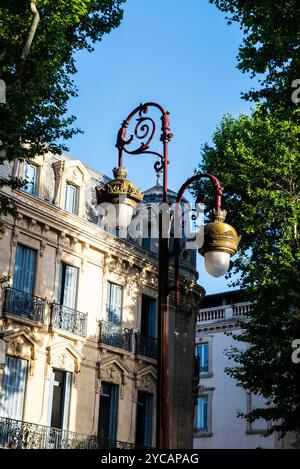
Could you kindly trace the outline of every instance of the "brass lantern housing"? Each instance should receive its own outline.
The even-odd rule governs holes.
[[[231,257],[236,254],[241,237],[237,233],[235,229],[230,225],[224,222],[227,212],[219,208],[218,209],[214,209],[215,221],[207,224],[204,229],[204,243],[202,247],[199,251],[203,256],[210,251],[220,251],[228,253]]]
[[[230,225],[224,222],[227,212],[219,208],[214,209],[215,221],[207,224],[204,229],[204,241],[203,245],[199,250],[200,254],[205,257],[205,267],[209,274],[215,277],[219,277],[225,274],[229,270],[230,257],[236,254],[241,237],[237,233],[235,229]]]
[[[128,170],[122,167],[113,168],[114,179],[102,187],[98,186],[96,188],[97,204],[110,203],[115,206],[117,217],[115,225],[120,228],[127,228],[130,223],[133,211],[137,204],[143,200],[143,194],[131,181],[127,179]],[[111,227],[113,225],[109,223]]]

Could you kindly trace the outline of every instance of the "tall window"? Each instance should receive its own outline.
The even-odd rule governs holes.
[[[77,187],[69,183],[66,183],[65,187],[65,191],[64,208],[67,212],[75,214],[77,211],[77,194],[78,190]]]
[[[113,446],[112,442],[116,440],[117,433],[118,411],[119,390],[119,386],[115,384],[107,383],[103,382],[101,387],[100,402],[100,408],[99,421],[98,432],[100,438],[105,438],[111,440],[109,445]]]
[[[59,280],[58,302],[62,305],[76,310],[77,294],[78,269],[68,265],[62,262],[60,267]]]
[[[123,287],[110,282],[108,282],[107,295],[107,305],[106,309],[107,313],[107,321],[111,322],[116,325],[121,325],[122,311],[122,305]]]
[[[22,420],[25,390],[27,373],[27,360],[6,356],[5,361],[2,394],[0,400],[0,413],[1,417],[7,417],[18,420]]]
[[[196,353],[199,357],[200,363],[200,373],[204,375],[204,374],[208,374],[209,370],[209,344],[207,343],[202,343],[197,345],[196,349]]]
[[[195,425],[195,431],[201,433],[201,432],[206,433],[208,432],[208,424],[209,426],[208,418],[208,414],[209,408],[208,410],[209,403],[208,396],[201,396],[197,398],[196,414]]]
[[[142,298],[141,321],[141,335],[148,337],[156,337],[156,300],[152,298],[142,294]]]
[[[69,413],[71,390],[72,373],[53,369],[51,379],[50,396],[49,407],[50,413],[49,418],[51,427],[63,429],[67,430],[68,426]]]
[[[136,444],[141,446],[152,447],[152,433],[153,411],[153,395],[149,393],[138,391],[137,407],[136,430]]]
[[[150,251],[151,249],[151,228],[152,226],[150,222],[148,222],[147,227],[147,231],[143,233],[142,243],[142,247],[146,250]]]
[[[30,294],[33,294],[34,284],[35,278],[36,264],[37,252],[34,250],[26,247],[22,245],[18,244],[17,246],[13,282],[13,288],[17,289]]]
[[[22,187],[23,191],[33,195],[36,195],[37,191],[37,168],[34,164],[24,163],[23,178],[25,181],[26,179],[26,185]]]

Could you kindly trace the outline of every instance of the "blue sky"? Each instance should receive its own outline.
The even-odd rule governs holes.
[[[211,141],[212,134],[224,114],[228,112],[236,116],[249,112],[251,106],[240,98],[241,91],[249,89],[253,84],[248,77],[236,69],[236,57],[242,37],[238,25],[228,26],[224,16],[206,0],[127,0],[124,6],[124,18],[119,28],[106,35],[92,54],[84,52],[77,55],[78,74],[74,77],[79,90],[79,97],[70,101],[69,111],[77,116],[77,125],[84,130],[84,134],[76,136],[68,144],[70,154],[96,169],[110,176],[112,168],[117,164],[117,152],[115,148],[116,135],[122,121],[140,102],[157,101],[170,111],[171,129],[175,136],[169,146],[170,161],[169,170],[169,187],[177,191],[182,183],[191,176],[200,159],[201,144]],[[124,164],[129,169],[129,178],[143,190],[155,184],[154,159],[150,156],[126,156]],[[199,264],[200,282],[209,294],[227,289],[225,279],[213,279],[204,273],[201,258]]]

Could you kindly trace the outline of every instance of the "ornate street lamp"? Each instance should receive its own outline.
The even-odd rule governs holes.
[[[152,154],[158,158],[154,165],[156,172],[163,172],[162,203],[168,203],[168,145],[173,136],[170,131],[169,112],[164,110],[162,106],[153,102],[138,105],[123,122],[118,133],[116,146],[119,152],[118,168],[113,169],[115,179],[101,188],[96,188],[98,203],[112,203],[116,208],[114,221],[108,217],[107,223],[111,226],[123,229],[129,226],[136,204],[142,200],[142,193],[132,182],[126,179],[127,171],[123,166],[123,152],[131,155],[144,154]],[[160,209],[159,216],[159,268],[158,291],[158,351],[157,372],[158,376],[157,393],[157,418],[156,447],[168,449],[170,445],[169,422],[169,388],[168,365],[169,337],[169,296],[171,291],[175,290],[176,306],[180,297],[179,272],[179,256],[181,248],[179,240],[175,237],[173,251],[169,252],[169,238],[162,235],[166,232],[163,217]],[[214,221],[206,225],[204,229],[204,242],[199,251],[205,258],[205,267],[210,274],[216,277],[223,275],[228,271],[230,257],[236,253],[240,239],[234,228],[224,222],[227,211],[221,209],[221,203],[222,189],[220,183],[216,177],[207,173],[200,173],[194,175],[185,182],[180,189],[177,196],[177,207],[181,203],[184,192],[196,181],[208,177],[214,185],[216,194],[212,209],[215,217]],[[162,120],[160,140],[163,145],[162,153],[151,150],[150,144],[155,134],[156,126],[154,119],[147,115],[150,107],[160,111]],[[173,255],[175,259],[175,286],[171,286],[169,280],[169,262]],[[126,136],[128,128],[133,116],[137,116],[134,132],[128,139]],[[143,140],[141,144],[134,150],[127,148],[135,139]],[[169,212],[167,224],[170,228],[172,218]]]

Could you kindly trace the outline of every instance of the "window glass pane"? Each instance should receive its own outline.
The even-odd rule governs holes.
[[[153,411],[153,395],[149,393],[138,391],[137,407],[136,424],[136,444],[141,446],[152,447],[152,433]]]
[[[117,325],[121,325],[122,305],[123,287],[112,283],[108,281],[107,300],[107,320]]]
[[[19,244],[17,245],[13,284],[13,288],[20,290],[24,292],[32,294],[33,292],[35,276],[36,264],[36,251]]]
[[[76,310],[77,290],[78,269],[74,267],[68,265],[64,263],[61,263],[61,266],[59,280],[59,287],[58,298],[60,303],[65,306]]]
[[[141,321],[141,333],[143,336],[152,337],[156,338],[156,300],[152,298],[142,294],[142,298]]]
[[[70,213],[76,213],[77,193],[77,189],[76,187],[72,185],[67,183],[65,187],[65,194],[64,209]]]
[[[196,430],[199,431],[208,431],[208,396],[201,396],[203,397],[198,397],[197,401],[196,420]]]
[[[208,343],[204,343],[202,344],[198,344],[197,347],[196,352],[199,357],[200,361],[200,373],[203,374],[207,374],[209,371],[209,355],[208,357],[209,351],[209,345]]]
[[[28,193],[34,195],[36,194],[37,182],[37,170],[36,166],[33,165],[25,162],[24,166],[23,175],[23,179],[27,181],[27,184],[21,188],[23,191]]]

